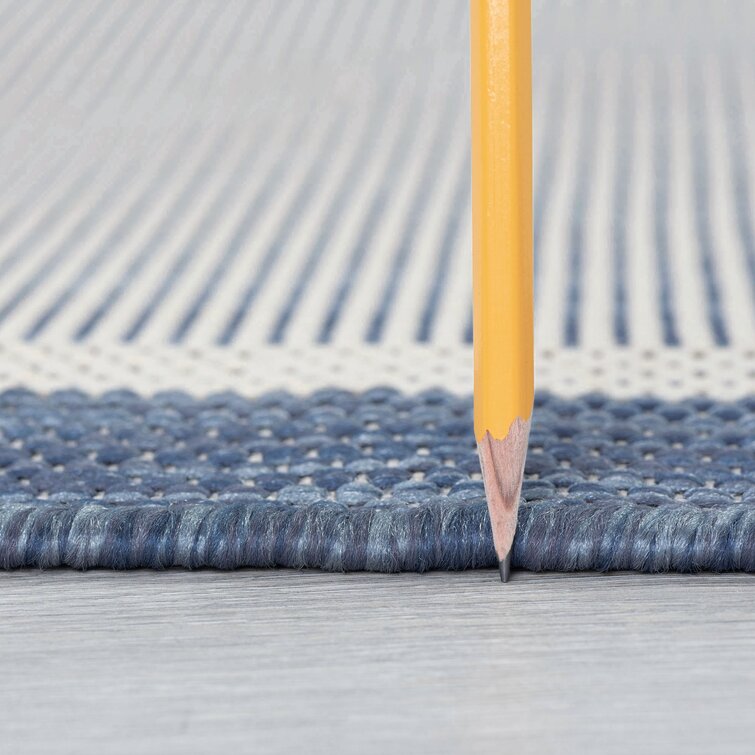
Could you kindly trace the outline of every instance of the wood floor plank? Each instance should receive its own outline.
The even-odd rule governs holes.
[[[0,735],[6,752],[112,753],[261,752],[286,753],[298,748],[317,753],[601,752],[750,752],[755,726],[750,707],[755,688],[755,579],[745,575],[540,575],[520,573],[504,588],[494,571],[416,575],[329,574],[293,571],[80,573],[61,571],[0,573],[0,674],[4,694],[0,714]]]

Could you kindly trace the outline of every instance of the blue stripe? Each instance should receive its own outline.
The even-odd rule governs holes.
[[[250,175],[260,154],[251,143],[245,156],[236,163],[233,170],[204,214],[199,224],[168,272],[164,276],[158,289],[147,301],[133,322],[122,336],[123,340],[131,341],[137,338],[166,299],[201,251],[210,233],[222,216],[222,211],[233,198],[243,183],[242,179]]]
[[[471,176],[470,175],[471,154],[467,151],[459,173],[455,188],[446,212],[447,220],[438,253],[434,276],[426,299],[417,333],[416,340],[420,342],[427,342],[431,340],[438,308],[442,299],[448,276],[448,271],[452,253],[455,248],[462,220],[469,209]]]
[[[234,338],[238,329],[246,318],[257,296],[262,290],[268,278],[282,254],[285,247],[311,201],[328,170],[333,148],[337,140],[343,133],[343,121],[336,121],[330,128],[326,142],[318,153],[318,158],[312,162],[276,232],[274,239],[265,253],[259,266],[255,271],[251,282],[244,291],[229,321],[220,335],[217,342],[221,345],[229,344]]]
[[[728,64],[721,74],[722,89],[726,101],[728,116],[727,137],[734,190],[736,220],[739,234],[745,255],[747,270],[752,291],[751,305],[755,307],[755,233],[753,229],[751,191],[748,168],[750,155],[750,146],[744,132],[744,109],[741,94],[736,86],[735,73],[732,69],[732,61],[730,55],[724,58]]]
[[[284,340],[287,328],[319,265],[328,242],[332,239],[333,232],[355,191],[355,187],[360,183],[365,170],[365,156],[374,147],[379,129],[382,125],[378,119],[369,119],[361,137],[350,159],[350,163],[341,180],[335,196],[331,202],[320,225],[319,231],[306,257],[298,277],[292,286],[287,300],[271,332],[269,342],[279,343]]]
[[[18,28],[11,30],[6,41],[0,49],[0,63],[2,63],[7,55],[24,39],[29,28],[39,21],[38,8],[34,8],[24,19],[23,14]],[[9,5],[9,9],[19,10],[25,6],[21,3],[14,3]],[[5,18],[1,21],[5,30]]]
[[[227,133],[222,133],[209,148],[203,160],[196,168],[173,203],[147,241],[103,299],[75,334],[75,340],[81,340],[87,337],[102,319],[129,289],[142,267],[166,242],[170,233],[184,216],[187,208],[200,189],[210,177],[219,160],[226,145]],[[51,319],[71,297],[65,295],[58,300],[57,308],[53,307],[39,320],[28,334],[29,338],[38,335]]]
[[[453,70],[467,59],[467,5],[457,2],[245,2],[44,2],[0,4],[0,97],[15,116],[0,135],[0,274],[6,277],[0,313],[6,331],[33,339],[50,334],[59,315],[77,312],[73,333],[78,341],[107,330],[127,340],[152,338],[152,328],[177,342],[217,321],[216,344],[234,344],[242,332],[284,345],[316,296],[324,315],[311,323],[318,343],[332,342],[348,315],[351,338],[377,344],[398,324],[419,343],[439,342],[450,276],[463,252],[459,237],[469,210],[467,147],[466,71]],[[533,208],[537,312],[556,321],[559,345],[586,345],[587,300],[601,284],[609,307],[606,328],[614,345],[640,345],[658,329],[665,345],[680,346],[684,324],[675,264],[678,258],[700,290],[704,333],[684,333],[686,347],[710,333],[717,346],[742,341],[729,291],[755,295],[755,227],[749,134],[750,89],[739,90],[735,75],[747,76],[751,55],[734,34],[726,52],[717,38],[693,52],[693,39],[678,40],[684,90],[667,73],[669,49],[616,50],[620,74],[616,95],[617,124],[599,156],[592,141],[601,127],[594,84],[606,52],[581,43],[564,24],[577,18],[555,7],[536,21],[535,87],[541,87]],[[650,171],[650,279],[646,283],[659,323],[636,322],[630,217],[643,171]],[[207,154],[182,154],[181,183],[153,163],[187,135],[190,124],[208,150],[225,128],[245,140]],[[609,229],[605,281],[588,274],[587,221],[598,211]],[[734,250],[722,250],[727,230],[718,226],[710,180],[721,160],[728,160],[721,201],[731,201]],[[653,67],[649,155],[637,153],[645,113],[636,112],[639,81],[647,64]],[[426,251],[429,271],[420,286],[406,276],[426,228],[434,246]],[[702,65],[726,67],[713,72],[726,111],[706,111]],[[563,270],[556,314],[542,298],[542,282],[552,264]],[[675,149],[691,167],[692,185],[681,187],[683,206],[675,208]],[[566,228],[558,239],[550,236],[558,190],[567,192]],[[689,144],[674,144],[674,115],[690,101]],[[594,193],[598,157],[615,158],[605,197]],[[330,124],[348,136],[317,155],[306,138],[327,142]],[[450,339],[471,340],[473,320],[466,310]],[[410,292],[417,311],[407,323],[397,323],[399,304]],[[577,108],[578,128],[562,139],[566,103]],[[170,211],[159,217],[132,192],[150,194]],[[577,103],[569,98],[570,88],[581,84],[580,66],[587,67],[586,90]],[[211,310],[231,284],[239,298],[223,302],[224,320]],[[260,332],[256,313],[269,300],[270,332]],[[707,121],[724,117],[723,139],[714,141]],[[703,30],[703,5],[689,17]],[[201,264],[208,277],[197,282],[192,266]],[[366,280],[376,261],[382,278]],[[279,289],[284,263],[292,278]],[[538,78],[539,60],[553,73]],[[616,14],[635,24],[634,10]],[[134,294],[144,285],[150,289],[143,301]],[[236,270],[244,270],[245,280],[230,281]],[[331,251],[344,261],[333,270]],[[686,240],[698,250],[675,249]],[[573,162],[567,186],[558,187]],[[732,268],[718,258],[729,251]],[[97,243],[109,235],[110,250]],[[154,270],[169,271],[157,281]]]
[[[259,66],[269,52],[270,47],[277,39],[280,45],[280,38],[281,32],[278,27],[286,15],[286,11],[280,11],[275,5],[265,20],[258,38],[260,42],[254,50],[254,56],[253,60]],[[292,3],[289,2],[288,7],[292,7]],[[290,35],[285,38],[290,41]]]
[[[619,79],[618,116],[615,147],[616,162],[614,180],[613,225],[613,284],[613,326],[614,338],[617,344],[626,345],[629,340],[627,313],[628,290],[627,285],[627,220],[629,192],[633,177],[634,141],[635,136],[633,126],[634,91],[631,78],[623,71]]]
[[[705,120],[705,94],[700,82],[700,61],[690,61],[688,93],[689,99],[689,122],[692,139],[693,186],[695,207],[694,216],[700,253],[700,261],[703,271],[703,282],[709,321],[715,343],[720,346],[728,345],[729,339],[722,309],[721,296],[715,261],[716,250],[711,230],[708,164],[708,147]]]
[[[468,316],[466,325],[464,329],[463,340],[466,344],[473,344],[473,304],[470,296],[470,302],[468,306]]]
[[[4,238],[19,218],[27,211],[30,200],[36,204],[40,204],[49,193],[55,182],[64,171],[69,171],[72,161],[72,155],[67,152],[61,155],[57,154],[56,159],[50,166],[49,172],[33,174],[34,179],[32,183],[28,185],[22,194],[18,188],[14,193],[14,201],[12,205],[8,206],[0,219],[0,239]],[[85,186],[91,176],[94,169],[91,164],[84,169],[85,177],[74,174],[72,183],[64,194],[57,202],[71,202],[70,194],[75,193],[77,186]],[[23,173],[24,169],[29,170],[28,165],[22,164],[13,178],[18,178],[18,172]],[[7,265],[4,261],[0,266],[0,274],[7,271]],[[8,182],[13,185],[11,177]]]
[[[164,159],[146,191],[138,195],[118,222],[88,261],[86,266],[50,305],[26,334],[25,339],[31,340],[46,327],[47,323],[55,316],[109,257],[118,246],[133,230],[139,217],[155,198],[164,182],[170,179],[178,167],[180,154],[189,146],[186,139],[175,142],[173,149]],[[34,289],[47,279],[50,275],[101,218],[102,210],[121,194],[125,181],[132,176],[127,172],[120,176],[118,182],[110,186],[95,207],[77,226],[64,243],[59,246],[55,253],[38,268],[35,274],[16,295],[13,300],[26,297]],[[0,319],[6,316],[9,304],[0,313]]]
[[[173,332],[170,339],[172,343],[180,343],[186,336],[221,281],[230,265],[242,249],[246,239],[275,193],[276,188],[295,165],[294,155],[282,150],[266,181],[255,196],[244,215],[218,263],[213,269],[197,299],[193,302],[177,327]],[[309,96],[307,107],[303,107],[298,111],[304,113],[305,118],[312,117],[311,100],[315,93],[311,92]],[[295,41],[290,28],[282,48],[290,48]],[[304,126],[300,122],[292,134],[296,135]],[[281,14],[272,14],[276,23]],[[238,326],[231,323],[226,328]],[[297,27],[295,18],[292,29]],[[263,39],[263,44],[267,43],[268,39]],[[267,37],[274,36],[268,33]]]
[[[12,17],[21,15],[23,20],[23,15],[21,11],[25,6],[24,4],[16,2],[7,2],[4,11],[0,16],[0,29],[7,29],[6,25],[14,18]],[[12,32],[8,32],[8,36],[12,39],[16,35]],[[30,18],[35,15],[32,11]]]
[[[226,2],[216,7],[215,12],[209,14],[209,19],[199,27],[192,43],[184,47],[180,61],[172,65],[174,73],[162,90],[164,94],[170,93],[184,81],[192,76],[192,67],[200,56],[202,51],[212,40],[219,22],[229,7]],[[170,49],[172,45],[165,45],[162,50],[161,60]],[[134,87],[135,97],[141,92],[141,87]],[[237,27],[238,22],[231,27]],[[154,70],[150,73],[154,74]]]
[[[434,195],[433,188],[440,173],[440,167],[447,159],[447,155],[443,151],[443,146],[448,140],[448,135],[453,122],[453,111],[462,109],[464,103],[449,95],[442,111],[439,115],[432,143],[427,155],[421,176],[415,190],[411,205],[407,213],[401,238],[398,244],[388,278],[383,289],[377,309],[374,313],[364,336],[367,342],[374,343],[381,340],[386,322],[399,289],[408,258],[429,203],[428,198]]]
[[[219,81],[224,69],[224,67],[228,60],[232,59],[241,40],[250,36],[253,31],[249,29],[250,22],[255,19],[260,7],[259,3],[252,6],[246,5],[242,5],[242,11],[233,24],[229,34],[220,46],[222,55],[221,59],[216,61],[215,65]]]
[[[551,76],[552,84],[545,99],[545,108],[542,121],[545,132],[541,141],[542,147],[540,153],[534,155],[538,170],[535,178],[533,208],[533,246],[534,250],[533,271],[535,304],[538,300],[540,273],[542,266],[541,260],[544,254],[542,246],[542,231],[547,224],[553,193],[554,175],[563,155],[563,150],[557,148],[559,144],[558,136],[562,127],[563,106],[565,86],[565,74],[562,66],[557,66],[557,72]]]
[[[5,97],[12,91],[20,77],[27,73],[33,65],[34,61],[43,56],[44,48],[50,44],[49,34],[42,34],[34,46],[26,51],[26,55],[21,58],[2,83],[0,90],[0,97]],[[70,2],[64,6],[64,12],[52,17],[52,24],[48,24],[54,27],[56,36],[62,32],[73,20],[74,14],[69,11],[76,3]],[[63,22],[55,24],[62,16]],[[45,16],[45,21],[50,21],[49,17]],[[39,23],[39,15],[35,20]]]
[[[363,3],[363,8],[354,27],[356,29],[363,29],[367,28],[371,18],[379,4],[373,0],[369,0]],[[351,59],[356,54],[363,39],[361,34],[350,34],[350,41],[345,53],[347,59]],[[337,34],[341,28],[345,14],[338,14],[342,24],[335,29],[334,34]],[[337,0],[334,5],[336,9],[341,7],[341,3]],[[324,55],[328,51],[320,51]]]
[[[653,145],[654,183],[654,235],[657,269],[657,292],[661,317],[661,322],[664,344],[677,347],[680,343],[674,307],[674,295],[670,265],[669,238],[669,178],[670,168],[669,111],[668,102],[669,92],[666,65],[664,61],[654,67],[655,82],[653,89],[654,120],[655,126]]]
[[[139,67],[140,75],[136,82],[132,84],[123,100],[131,103],[141,94],[144,88],[148,87],[148,82],[152,80],[169,51],[175,46],[180,39],[180,32],[197,13],[198,6],[193,3],[186,3],[181,13],[168,34],[164,32],[162,37],[163,43],[159,45],[148,61]]]
[[[406,14],[407,4],[402,0],[397,0],[394,4],[386,28],[383,38],[381,42],[381,47],[387,49],[394,49],[394,40],[398,30],[402,27]]]
[[[43,242],[50,230],[77,203],[77,194],[92,181],[96,173],[96,166],[92,163],[81,173],[76,176],[74,182],[69,186],[68,190],[59,197],[3,258],[0,264],[0,276],[4,276],[13,269],[18,262],[24,259],[25,254]],[[78,230],[85,221],[81,221],[69,236],[70,238],[78,234]],[[86,217],[94,217],[95,213],[91,211]],[[17,304],[24,300],[22,296],[17,299]],[[8,313],[0,315],[0,321]],[[97,209],[103,205],[99,204]]]
[[[290,64],[291,59],[299,48],[296,44],[296,40],[301,39],[303,35],[307,33],[307,23],[311,18],[316,7],[316,3],[309,3],[298,6],[298,10],[294,15],[294,20],[289,34],[294,43],[286,49],[287,54],[281,58],[280,64],[285,65]]]
[[[159,20],[169,7],[169,3],[154,3],[152,13],[144,17],[142,22],[125,48],[111,66],[110,73],[100,87],[94,91],[91,97],[83,104],[82,109],[87,112],[96,113],[108,100],[115,93],[120,95],[121,91],[113,86],[130,68],[129,63],[143,44],[151,36]]]
[[[339,37],[347,15],[344,11],[344,7],[340,0],[333,0],[331,11],[322,28],[320,37],[312,47],[312,58],[317,59],[324,59],[332,49],[334,39]],[[363,8],[356,23],[352,28],[363,30],[374,4],[369,3],[363,3]],[[362,35],[353,33],[348,35],[351,41],[350,50],[358,49]],[[339,50],[339,60],[351,60],[351,53]]]
[[[123,12],[117,15],[113,18],[111,23],[106,29],[104,34],[95,48],[90,54],[85,62],[77,66],[78,76],[68,85],[66,97],[68,99],[72,98],[77,88],[83,80],[90,76],[95,69],[99,60],[112,44],[114,40],[123,28],[134,14],[132,5],[124,2]]]
[[[590,152],[594,144],[595,128],[595,118],[593,88],[595,77],[590,70],[583,85],[584,90],[579,129],[577,161],[577,174],[570,216],[571,220],[568,238],[568,261],[566,297],[564,317],[564,342],[568,347],[578,346],[581,336],[583,299],[582,295],[584,252],[584,227],[591,189],[590,174],[592,162]]]
[[[55,248],[51,255],[45,258],[26,282],[19,287],[0,309],[0,323],[4,320],[42,283],[62,264],[76,247],[87,235],[102,216],[104,212],[120,195],[132,174],[130,172],[121,174],[98,199],[87,214],[75,224],[63,240]],[[13,255],[4,261],[4,268],[11,267],[10,263],[20,260],[25,252],[36,242],[37,237],[45,235],[47,223],[40,223],[32,236],[16,247]],[[56,214],[61,215],[65,208],[64,204]],[[63,198],[70,201],[70,195]],[[48,220],[53,213],[48,213]]]
[[[23,105],[17,108],[14,115],[18,118],[33,104],[38,95],[42,92],[53,82],[75,50],[91,33],[91,28],[103,18],[102,10],[108,8],[109,0],[103,0],[91,10],[83,23],[74,27],[73,33],[67,44],[63,46],[53,60],[47,64],[47,69],[45,73],[37,78],[37,84],[27,96],[24,101]]]
[[[195,300],[189,306],[179,324],[171,335],[171,342],[180,343],[186,336],[204,307],[213,295],[214,291],[238,255],[242,250],[248,236],[274,196],[283,179],[294,165],[294,161],[291,155],[283,151],[279,155],[272,168],[254,196],[250,201],[227,246],[209,275],[206,283]]]
[[[318,342],[323,343],[329,342],[338,323],[342,312],[350,297],[353,285],[383,215],[392,195],[392,188],[400,178],[406,166],[406,158],[409,153],[417,133],[418,117],[424,97],[424,93],[415,95],[412,101],[411,112],[407,119],[409,126],[403,133],[398,134],[385,161],[380,181],[349,258],[338,288],[324,321],[318,336]]]

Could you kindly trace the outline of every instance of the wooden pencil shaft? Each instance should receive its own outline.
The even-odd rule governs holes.
[[[533,401],[532,204],[531,43],[530,0],[470,0],[472,132],[473,253],[475,385],[475,433],[479,442],[488,431],[494,438],[505,438],[515,419],[529,419]]]
[[[517,418],[512,424],[510,430],[503,439],[495,439],[487,432],[478,443],[478,450],[486,493],[495,549],[500,562],[509,554],[512,546],[517,524],[519,502],[530,427],[530,421]]]

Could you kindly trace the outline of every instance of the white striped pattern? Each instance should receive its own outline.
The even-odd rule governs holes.
[[[415,345],[466,351],[471,338],[469,163],[466,3],[462,0],[74,0],[61,2],[1,0],[0,10],[0,168],[0,336],[7,349],[37,354],[36,363],[64,343],[83,355],[90,346],[142,358],[156,348],[239,350],[320,346],[411,350]],[[535,3],[536,336],[540,356],[572,348],[586,354],[604,350],[727,349],[744,356],[736,362],[738,392],[750,391],[755,334],[755,56],[750,50],[755,8],[750,0],[688,0],[543,2]],[[35,379],[11,364],[0,377],[0,384]],[[59,382],[76,382],[76,372],[63,372]]]

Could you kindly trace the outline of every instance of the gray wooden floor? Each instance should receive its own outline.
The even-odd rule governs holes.
[[[0,573],[0,737],[3,752],[153,753],[246,752],[387,753],[752,752],[755,724],[751,711],[755,687],[755,579],[747,576],[536,575],[520,573],[504,588],[493,571],[419,575],[339,575],[286,571],[128,573],[55,571]]]

